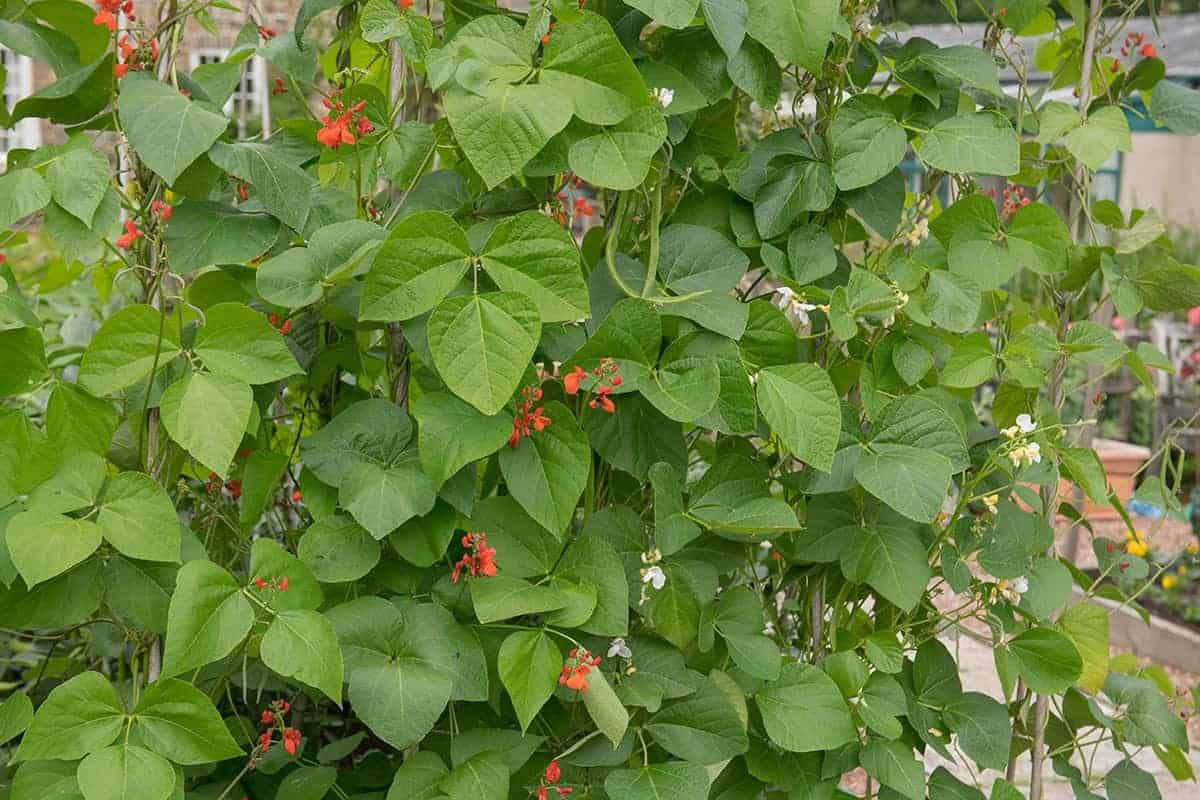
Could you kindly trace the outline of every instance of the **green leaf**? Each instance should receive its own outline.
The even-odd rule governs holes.
[[[301,561],[278,542],[271,538],[263,536],[254,539],[251,545],[249,571],[250,578],[260,577],[266,580],[288,578],[290,584],[286,590],[262,589],[246,587],[248,591],[256,592],[259,598],[266,601],[275,611],[300,610],[314,610],[322,605],[323,593],[315,578]]]
[[[835,180],[840,190],[848,191],[873,184],[885,177],[902,161],[907,150],[907,139],[903,129],[878,96],[867,94],[851,98],[838,109],[830,130]]]
[[[302,766],[290,772],[280,783],[275,798],[293,800],[322,800],[337,781],[339,771],[335,768],[324,766]]]
[[[730,54],[727,69],[730,78],[736,86],[751,97],[763,108],[773,108],[778,103],[782,89],[782,74],[775,56],[757,41],[747,39],[741,42],[740,49]],[[711,3],[721,0],[705,0]],[[745,0],[735,0],[744,4]]]
[[[85,225],[91,228],[96,212],[107,195],[110,183],[110,167],[108,159],[100,152],[89,147],[74,147],[50,163],[46,176],[55,202]]]
[[[1110,769],[1105,779],[1105,789],[1109,800],[1161,800],[1161,795],[1154,776],[1137,765],[1130,759],[1126,758]]]
[[[242,586],[226,571],[210,561],[200,559],[186,563],[180,570],[170,604],[162,673],[163,677],[171,677],[221,659],[230,653],[244,640],[254,621],[255,615],[249,601],[242,593]]]
[[[168,249],[171,267],[178,272],[192,272],[211,265],[241,264],[262,255],[274,244],[279,234],[280,224],[275,218],[265,213],[245,212],[231,206],[217,202],[192,200],[181,204],[174,209],[169,224],[165,227],[163,237]]]
[[[1151,114],[1156,124],[1167,128],[1176,133],[1187,135],[1200,134],[1200,93],[1195,90],[1174,81],[1164,79],[1155,84],[1150,101]]]
[[[604,674],[600,669],[594,668],[587,677],[587,691],[582,693],[583,702],[596,727],[611,743],[614,748],[618,747],[625,735],[629,722],[629,714],[608,682]]]
[[[248,182],[254,190],[254,196],[268,212],[292,229],[302,230],[308,217],[311,201],[312,180],[300,169],[283,156],[280,150],[266,144],[241,142],[233,144],[217,142],[207,153],[211,161],[227,173]]]
[[[174,679],[161,679],[147,686],[133,711],[134,729],[148,747],[175,763],[183,765],[201,765],[240,756],[242,751],[233,738],[213,703],[205,693],[185,681]]]
[[[420,741],[434,726],[452,695],[454,664],[444,661],[445,651],[435,642],[421,640],[430,630],[412,629],[396,606],[378,597],[365,597],[331,609],[327,614],[336,631],[345,656],[346,678],[349,685],[347,696],[359,719],[379,737],[399,750]]]
[[[448,773],[446,766],[438,755],[430,751],[418,751],[405,760],[395,774],[386,800],[437,800],[443,796],[436,788],[442,777]]]
[[[122,81],[117,108],[122,129],[139,158],[170,185],[174,185],[178,177],[224,133],[228,125],[227,117],[184,97],[177,89],[152,77],[135,72]]]
[[[860,762],[868,774],[877,780],[883,785],[912,800],[922,800],[925,796],[925,776],[923,764],[913,757],[913,752],[909,745],[896,741],[871,741],[860,753]]]
[[[746,752],[749,746],[746,730],[747,715],[742,690],[720,671],[713,671],[695,694],[666,706],[647,721],[645,728],[667,752],[686,761],[704,764],[718,764]]]
[[[749,258],[724,236],[710,228],[677,223],[663,230],[660,240],[661,256],[657,274],[672,291],[682,294],[703,291],[725,294],[734,288],[749,267]]]
[[[667,138],[667,125],[662,113],[657,107],[645,107],[637,110],[615,125],[575,141],[569,148],[568,157],[571,170],[590,184],[620,191],[632,190],[642,184],[649,172],[653,158]]]
[[[601,636],[624,636],[629,630],[628,608],[629,587],[621,558],[606,538],[595,527],[589,527],[565,551],[555,566],[554,575],[557,579],[595,587],[595,607],[584,620],[573,626],[586,633]],[[550,624],[560,624],[554,614],[549,618]]]
[[[300,540],[297,554],[318,580],[327,583],[342,583],[358,580],[367,574],[380,561],[380,546],[372,535],[348,516],[336,514],[317,521],[306,530]]]
[[[513,704],[522,732],[526,731],[538,712],[555,690],[563,663],[562,654],[549,636],[543,631],[518,631],[509,635],[501,645],[497,659],[497,667],[500,678]]]
[[[0,228],[8,228],[21,219],[40,210],[51,202],[52,196],[51,188],[40,174],[32,169],[11,169],[0,177]]]
[[[310,238],[307,247],[290,249],[262,263],[255,274],[257,289],[264,299],[274,304],[290,308],[297,308],[318,302],[329,288],[348,275],[378,247],[378,242],[387,235],[382,227],[360,220],[349,220],[320,227]]]
[[[701,7],[709,30],[727,56],[733,60],[743,44],[749,12],[746,0],[702,0]]]
[[[426,473],[439,486],[468,464],[495,453],[504,445],[512,431],[512,421],[503,412],[487,417],[467,403],[446,392],[425,393],[413,403],[413,414],[418,423],[418,437],[421,462]]]
[[[170,762],[158,755],[143,748],[122,743],[91,753],[79,764],[78,773],[79,786],[85,800],[166,800],[175,792],[176,774]]]
[[[1039,628],[1026,631],[1009,642],[1008,649],[1016,659],[1018,671],[1032,691],[1045,694],[1061,693],[1076,682],[1082,674],[1082,660],[1072,641],[1063,634],[1049,628]]]
[[[178,336],[178,326],[168,325],[163,314],[147,305],[137,304],[123,308],[103,323],[92,339],[81,360],[78,381],[83,388],[97,396],[109,395],[146,377],[156,365],[162,367],[179,355],[182,350]]]
[[[1132,148],[1130,131],[1128,122],[1123,111],[1118,106],[1106,106],[1091,114],[1081,125],[1066,133],[1065,142],[1067,149],[1091,170],[1098,170],[1117,152],[1129,152]]]
[[[487,751],[475,755],[455,767],[439,781],[438,786],[452,800],[505,800],[508,796],[510,778],[507,764],[499,753]]]
[[[997,112],[981,111],[949,118],[937,124],[923,139],[917,149],[917,154],[930,167],[953,173],[966,173],[1011,176],[1019,171],[1020,156],[1018,139],[1011,123]]]
[[[1109,670],[1109,624],[1108,613],[1101,607],[1088,603],[1078,603],[1065,611],[1057,621],[1058,629],[1069,638],[1080,655],[1082,666],[1081,673],[1077,683],[1082,689],[1093,694],[1099,692],[1103,686]]]
[[[542,213],[530,211],[506,218],[492,229],[480,254],[480,262],[502,291],[524,294],[536,304],[543,323],[575,321],[589,316],[588,292],[580,270],[579,251],[569,232]]]
[[[46,415],[46,432],[50,439],[61,452],[87,451],[102,455],[107,453],[120,420],[119,416],[112,404],[104,400],[93,398],[75,385],[61,382],[53,388],[48,401]]]
[[[491,577],[480,577],[469,580],[470,592],[476,615],[481,623],[486,624],[529,614],[540,614],[567,606],[568,598],[564,593],[548,585],[536,585],[521,579],[498,575]]]
[[[758,231],[764,239],[774,238],[786,232],[800,213],[825,211],[832,205],[837,189],[832,169],[821,161],[799,161],[778,174],[776,178],[765,184],[755,198],[754,217]]]
[[[832,679],[817,667],[802,663],[790,663],[785,666],[779,679],[754,696],[762,716],[765,729],[771,741],[783,749],[792,752],[810,752],[834,749],[857,739],[856,732],[847,706],[839,689]]]
[[[7,548],[14,565],[30,588],[42,582],[61,574],[90,556],[99,546],[102,536],[100,527],[92,520],[74,519],[59,514],[32,510],[17,514],[8,521],[6,537]]]
[[[4,744],[26,730],[33,718],[34,712],[32,702],[24,692],[14,692],[0,704],[0,744]]]
[[[444,301],[435,309],[428,322],[428,337],[434,363],[447,386],[456,394],[486,415],[493,415],[506,405],[516,390],[540,339],[540,321],[536,304],[525,295],[514,292],[495,292],[486,294],[454,297]]]
[[[105,480],[106,466],[103,458],[91,452],[64,455],[54,474],[31,492],[26,503],[26,510],[50,513],[68,513],[91,508]]]
[[[264,665],[281,675],[294,678],[318,689],[340,706],[343,677],[343,660],[333,628],[324,616],[314,611],[299,610],[278,612],[261,641],[261,655]]]
[[[638,769],[620,769],[610,772],[605,779],[604,787],[609,797],[625,800],[660,800],[665,797],[674,800],[703,800],[707,798],[711,780],[704,766],[681,761],[648,765]]]
[[[300,368],[280,333],[272,327],[266,316],[243,304],[231,302],[217,304],[207,309],[203,326],[198,329],[193,348],[209,370],[215,373],[253,385],[273,382],[301,372]]]
[[[481,96],[456,87],[446,92],[441,100],[457,142],[488,187],[492,188],[511,176],[520,174],[523,167],[571,120],[571,102],[569,97],[546,85],[526,84],[511,86],[491,83]],[[548,70],[549,59],[542,65]]]
[[[854,477],[867,491],[908,518],[920,522],[932,522],[940,509],[952,479],[953,467],[950,461],[939,453],[908,445],[887,443],[872,443],[869,449],[865,449],[860,454],[854,469]]]
[[[544,404],[544,415],[553,421],[543,430],[519,441],[516,447],[505,448],[500,451],[499,463],[509,491],[531,517],[545,528],[556,534],[564,530],[574,516],[576,505],[586,486],[591,453],[587,435],[581,429],[568,408],[557,401]]]
[[[371,464],[360,464],[352,468],[339,487],[339,503],[344,508],[377,539],[382,539],[413,518],[428,514],[433,508],[437,498],[437,487],[420,468],[415,453],[409,452],[409,457],[401,463],[387,468]]]
[[[841,412],[837,392],[827,373],[815,364],[793,364],[763,369],[758,373],[757,396],[759,407],[771,428],[795,457],[824,472],[831,471],[841,428]]]
[[[105,676],[93,671],[86,671],[55,687],[39,707],[22,740],[16,755],[16,760],[29,761],[44,759],[75,760],[112,743],[125,725],[126,714],[114,687]]]
[[[363,287],[360,319],[381,321],[406,320],[430,310],[455,288],[468,269],[472,252],[465,233],[449,215],[436,211],[425,211],[406,217],[393,229],[377,254]]]
[[[998,97],[1003,95],[995,59],[991,54],[977,47],[969,45],[956,45],[927,50],[919,55],[915,60],[917,64],[935,73],[960,82],[964,85],[981,90]]]
[[[77,779],[77,764],[73,762],[43,760],[23,763],[18,768],[12,780],[10,788],[12,800],[82,800]]]
[[[689,26],[696,15],[699,5],[699,0],[630,0],[628,5],[641,11],[666,27],[680,29]]]
[[[486,532],[489,544],[504,554],[500,567],[507,577],[526,578],[545,575],[550,572],[558,561],[562,548],[561,542],[548,530],[542,527],[526,514],[511,495],[486,497],[475,505],[468,530]]]
[[[639,108],[650,104],[649,92],[639,72],[606,19],[596,13],[585,11],[578,22],[564,23],[557,26],[544,50],[540,79],[543,86],[554,89],[563,100],[555,99],[554,103],[573,104],[573,113],[584,121],[596,125],[616,125]]]
[[[1012,736],[1012,727],[1006,706],[986,695],[976,692],[966,692],[943,710],[943,717],[951,730],[957,734],[959,748],[982,768],[1001,770],[1008,765]]]
[[[386,468],[399,463],[412,434],[412,425],[407,415],[394,403],[376,398],[355,403],[344,409],[316,433],[301,441],[301,452],[306,467],[324,482],[332,486],[340,486],[357,465],[372,465]]]
[[[919,602],[932,575],[925,547],[916,533],[908,529],[876,524],[859,530],[856,535],[851,529],[845,532],[854,537],[841,553],[841,567],[847,577],[857,582],[866,582],[885,598],[905,611],[911,611]]]
[[[191,372],[165,389],[160,402],[160,418],[170,437],[205,467],[223,477],[228,475],[231,463],[249,424],[253,403],[252,389],[246,384],[234,378],[203,372]]]
[[[715,363],[706,362],[680,369],[664,366],[639,382],[638,389],[646,399],[667,417],[676,421],[689,423],[696,422],[708,413],[716,404],[720,390],[720,371]]]
[[[97,521],[105,539],[127,557],[145,560],[177,562],[180,557],[180,522],[171,499],[158,483],[145,473],[123,472],[110,480],[103,496]]]
[[[746,0],[749,11],[747,26],[748,33],[767,47],[782,61],[796,63],[810,72],[819,73],[834,32],[845,32],[846,22],[840,17],[838,0]]]

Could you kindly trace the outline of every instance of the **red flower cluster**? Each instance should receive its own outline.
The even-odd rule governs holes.
[[[119,79],[124,78],[130,69],[141,71],[151,69],[158,58],[158,44],[152,37],[149,41],[139,41],[135,46],[128,36],[122,36],[118,44],[120,55],[120,62],[115,63],[113,68],[115,77]]]
[[[242,485],[240,480],[233,479],[223,483],[218,475],[214,472],[210,472],[205,487],[207,492],[211,494],[215,494],[223,488],[229,493],[230,498],[236,502],[241,497],[242,491]]]
[[[557,760],[552,760],[545,769],[537,791],[537,800],[548,800],[550,787],[555,790],[559,798],[567,798],[573,791],[573,787],[564,787],[554,786],[561,779],[561,770]]]
[[[111,32],[116,32],[118,25],[117,15],[123,12],[129,21],[136,20],[133,8],[133,0],[97,0],[98,12],[93,19],[93,24],[105,27]]]
[[[414,0],[398,0],[398,7],[403,10],[412,7]]]
[[[236,190],[236,194],[239,201],[244,202],[248,200],[248,191],[249,185],[245,180],[238,183]]]
[[[164,222],[171,218],[173,211],[173,207],[162,200],[156,200],[152,201],[150,206],[151,214],[157,217]]]
[[[289,756],[295,756],[299,748],[301,734],[299,730],[285,725],[283,716],[290,711],[291,706],[287,701],[281,699],[271,704],[271,709],[263,711],[259,723],[267,727],[258,738],[259,755],[266,753],[272,743],[274,731],[278,728],[281,732],[281,739],[285,750]]]
[[[548,31],[540,39],[540,43],[544,46],[547,44],[553,31],[555,27],[555,23],[551,21]]]
[[[130,219],[125,221],[124,226],[126,232],[116,239],[116,246],[123,249],[129,249],[138,239],[142,238],[143,234],[134,221]]]
[[[274,589],[282,592],[287,590],[289,586],[289,578],[286,576],[272,578],[268,581],[260,576],[256,576],[253,581],[256,588],[260,590],[268,588]]]
[[[280,325],[279,316],[273,312],[268,315],[268,320],[270,324],[278,329],[281,335],[286,335],[290,333],[292,329],[292,321],[289,319],[284,319]]]
[[[465,569],[470,577],[494,577],[498,571],[495,561],[496,549],[488,546],[485,533],[466,533],[461,540],[461,544],[467,551],[454,566],[451,576],[452,583],[457,583]]]
[[[278,33],[272,28],[259,25],[257,31],[260,37],[265,41],[267,41],[275,37]]]
[[[570,650],[569,656],[560,673],[559,684],[576,691],[583,692],[588,691],[587,677],[593,667],[597,667],[601,662],[600,657],[593,657],[588,650],[580,648]]]
[[[595,213],[595,209],[585,197],[580,196],[575,198],[574,205],[574,212],[576,216],[590,216]]]
[[[347,109],[342,101],[334,101],[327,98],[321,102],[332,113],[321,118],[323,126],[318,132],[316,137],[319,143],[336,151],[342,144],[353,145],[358,140],[351,128],[360,136],[369,134],[374,131],[374,126],[366,116],[361,114],[366,104],[365,99]]]
[[[288,90],[284,83],[283,78],[277,76],[274,80],[274,87],[272,91],[273,96],[277,96],[288,92]]]
[[[295,490],[291,493],[290,498],[292,503],[297,505],[302,503],[303,497],[301,490]]]
[[[552,419],[545,416],[543,407],[532,407],[543,398],[543,392],[540,387],[525,386],[522,390],[523,401],[517,405],[513,423],[513,430],[508,441],[510,448],[516,448],[522,438],[528,438],[534,431],[540,432],[552,423]]]
[[[1120,52],[1122,58],[1127,58],[1134,53],[1140,54],[1144,58],[1153,58],[1158,55],[1157,48],[1151,43],[1145,41],[1145,34],[1130,32],[1124,39]],[[1112,65],[1112,72],[1117,73],[1121,67],[1121,59],[1116,59]]]
[[[1019,186],[1010,185],[1006,186],[1002,193],[1002,198],[1003,202],[1002,209],[1003,213],[1007,216],[1012,216],[1021,208],[1027,206],[1032,201],[1026,195],[1024,188]]]
[[[622,384],[623,378],[618,374],[619,366],[614,359],[605,357],[591,373],[596,379],[592,389],[594,396],[589,402],[589,407],[594,409],[598,407],[607,413],[615,413],[615,405],[611,397],[614,389]],[[576,364],[573,371],[563,378],[564,391],[569,395],[574,396],[581,390],[583,381],[589,377],[588,373]]]

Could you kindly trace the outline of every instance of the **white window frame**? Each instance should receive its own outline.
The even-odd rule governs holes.
[[[254,55],[244,63],[242,77],[237,88],[225,104],[224,111],[228,114],[234,113],[240,100],[244,98],[249,100],[247,116],[259,115],[268,101],[266,90],[267,73],[265,60],[259,56]],[[190,66],[193,70],[207,59],[207,63],[223,62],[229,54],[229,48],[210,47],[193,50],[189,56]],[[245,86],[247,76],[252,82],[252,91],[246,92]]]
[[[7,104],[10,99],[15,102],[33,93],[33,61],[27,56],[18,54],[0,45],[0,50],[4,51],[4,65],[6,69],[5,83],[0,98]],[[41,130],[37,118],[28,118],[18,122],[15,127],[8,129],[0,129],[0,164],[4,163],[6,151],[19,148],[35,148],[41,145]],[[13,106],[7,106],[10,111]]]

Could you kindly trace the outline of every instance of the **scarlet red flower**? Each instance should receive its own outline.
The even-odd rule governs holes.
[[[292,321],[289,319],[284,321],[280,328],[280,333],[283,335],[287,335],[292,329]]]
[[[278,589],[279,587],[279,591],[286,591],[289,586],[289,580],[287,576],[285,576],[280,579]]]
[[[278,701],[278,705],[280,709],[283,713],[288,713],[291,707],[289,702],[282,699]]]
[[[275,77],[274,82],[274,87],[272,91],[272,95],[278,95],[288,92],[287,88],[285,85],[282,77]]]
[[[265,580],[260,576],[256,576],[254,579],[254,583],[257,589],[264,589],[267,585]]]
[[[1157,50],[1153,44],[1147,43],[1141,48],[1141,55],[1146,58],[1152,58],[1157,56]]]
[[[260,720],[260,723],[266,725],[270,725],[274,723],[275,718],[273,713],[268,710],[263,710]]]
[[[600,657],[593,657],[589,651],[585,649],[580,648],[571,650],[568,659],[564,664],[560,673],[559,684],[576,691],[583,692],[588,691],[587,677],[593,668],[598,666],[601,662]]]
[[[319,143],[331,149],[337,150],[342,144],[353,145],[357,140],[355,136],[350,130],[350,125],[352,121],[352,114],[345,113],[336,118],[328,115],[321,117],[323,126],[318,132],[316,137]]]
[[[239,199],[244,202],[248,199],[248,182],[243,181],[238,184],[236,191]]]
[[[225,483],[225,487],[230,493],[234,500],[241,498],[242,488],[241,480],[232,480]]]
[[[465,569],[471,577],[494,577],[498,571],[495,561],[496,549],[488,546],[485,533],[466,533],[461,540],[462,545],[467,551],[454,566],[451,576],[452,583],[457,583]]]
[[[142,237],[142,233],[133,220],[126,220],[124,225],[126,233],[122,234],[116,241],[116,244],[119,248],[126,249],[130,248],[134,242]]]
[[[1,253],[0,253],[0,264],[4,264],[7,260],[7,256],[5,254]]]
[[[537,793],[537,800],[548,800],[548,792],[547,787],[543,786],[539,786]]]
[[[278,315],[273,312],[268,315],[268,321],[273,327],[277,325],[278,321]]]
[[[412,7],[414,0],[398,0],[398,5],[400,9],[407,9]]]
[[[552,784],[557,783],[561,776],[561,770],[557,760],[552,760],[545,769],[544,773],[544,777],[546,781]]]
[[[105,27],[111,32],[115,32],[117,28],[117,20],[114,14],[107,11],[99,11],[93,19],[93,24]]]
[[[272,28],[259,25],[257,29],[258,33],[263,40],[270,40],[276,36],[276,31]]]
[[[302,492],[299,490],[294,490],[291,495],[291,500],[293,504],[297,504],[301,503],[302,499]]]
[[[581,382],[588,377],[588,373],[579,366],[577,364],[573,371],[563,378],[564,391],[569,395],[576,395],[579,390]]]
[[[259,747],[263,753],[267,752],[272,741],[272,730],[266,730],[258,737]]]
[[[123,79],[127,74],[129,69],[129,65],[125,63],[114,63],[113,68],[113,74],[116,79]]]
[[[161,200],[154,200],[151,204],[151,213],[157,216],[164,221],[168,220],[172,217],[173,210],[172,206]]]
[[[294,756],[297,752],[301,737],[299,730],[289,727],[285,727],[283,734],[283,742],[285,751],[290,755]]]
[[[367,117],[363,116],[358,118],[356,125],[357,132],[360,136],[369,134],[373,132],[374,126]]]
[[[1119,72],[1121,67],[1121,62],[1119,59],[1115,59],[1111,67],[1111,72],[1115,73]]]

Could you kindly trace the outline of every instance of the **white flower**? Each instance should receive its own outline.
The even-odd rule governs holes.
[[[657,100],[664,109],[669,107],[672,103],[674,98],[674,91],[665,87],[663,88],[659,88],[656,93]]]
[[[627,659],[632,658],[632,653],[624,638],[613,639],[607,652],[607,658],[612,658],[618,656]]]
[[[1040,450],[1040,445],[1036,442],[1030,442],[1025,448],[1025,455],[1029,464],[1040,463],[1041,459]]]
[[[666,582],[667,578],[666,574],[661,567],[654,565],[642,571],[642,581],[644,584],[648,583],[656,590],[662,589]]]
[[[762,633],[766,636],[771,636],[774,634],[775,630],[773,623],[769,622],[765,623]]]
[[[779,306],[782,309],[792,303],[796,293],[790,287],[784,286],[776,288],[775,293],[778,297],[780,301]]]
[[[1032,419],[1030,415],[1024,413],[1017,416],[1016,421],[1016,425],[1019,430],[1024,433],[1031,433],[1036,429],[1037,425]]]
[[[1027,577],[1021,576],[1011,580],[1011,588],[1018,594],[1023,594],[1029,591],[1029,585]]]
[[[770,540],[765,540],[759,543],[759,547],[764,550],[769,550],[774,546]]]

